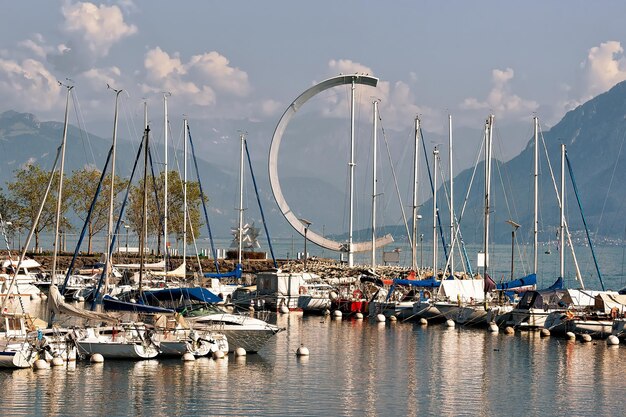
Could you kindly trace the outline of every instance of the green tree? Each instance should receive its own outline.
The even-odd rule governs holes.
[[[175,234],[177,243],[183,239],[183,182],[177,171],[170,171],[168,175],[168,233]],[[156,186],[159,205],[155,197],[155,189],[152,178],[148,178],[148,196],[147,200],[148,216],[148,235],[157,237],[157,252],[161,254],[161,245],[163,229],[162,223],[164,215],[163,215],[164,173],[161,173],[156,180]],[[199,186],[197,182],[187,182],[188,243],[192,241],[192,235],[189,231],[192,227],[197,238],[200,234],[200,229],[203,224],[200,214],[200,206],[201,202]],[[138,185],[132,187],[126,216],[131,227],[138,235],[141,231],[143,218],[142,213],[143,179]]]
[[[79,170],[74,171],[71,176],[67,181],[64,194],[68,196],[68,201],[69,205],[83,224],[86,219],[102,173],[98,170],[92,167],[86,167]],[[106,228],[108,224],[108,218],[110,202],[111,178],[111,174],[105,176],[101,189],[89,222],[87,226],[88,244],[88,253],[91,254],[92,250],[92,237]],[[115,175],[114,209],[114,213],[119,211],[120,204],[118,197],[121,192],[126,188],[127,182]]]
[[[16,231],[19,231],[20,227],[19,223],[19,219],[17,216],[17,204],[9,198],[4,194],[4,190],[0,187],[0,214],[2,215],[2,219],[7,226],[5,232],[10,239],[14,239]]]
[[[45,172],[37,165],[30,164],[15,171],[15,180],[8,183],[8,188],[12,198],[16,205],[17,213],[16,220],[20,228],[30,230],[36,218],[41,203],[41,199],[45,194],[46,189],[49,179],[49,173]],[[39,241],[40,233],[45,230],[51,230],[55,224],[56,214],[58,182],[59,175],[55,175],[51,189],[38,222],[34,230],[35,242],[35,251],[40,248]],[[61,208],[61,223],[60,227],[65,230],[72,229],[64,215],[68,209],[67,199],[63,198]]]

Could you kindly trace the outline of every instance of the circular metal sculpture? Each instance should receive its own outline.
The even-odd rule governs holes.
[[[304,91],[286,110],[279,121],[272,138],[269,155],[269,171],[270,183],[274,197],[284,217],[297,232],[304,236],[305,232],[305,226],[291,210],[286,201],[282,192],[278,176],[278,154],[282,137],[290,120],[295,114],[309,99],[326,90],[337,86],[349,84],[358,84],[376,87],[379,79],[366,75],[352,74],[354,75],[341,75],[326,80]],[[317,234],[309,229],[307,233],[307,239],[324,248],[331,250],[348,252],[361,252],[372,249],[372,241],[353,243],[351,251],[347,244],[333,241]],[[386,235],[376,240],[375,246],[380,247],[394,241],[391,235]]]

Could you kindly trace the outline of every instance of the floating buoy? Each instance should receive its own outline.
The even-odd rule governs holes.
[[[587,334],[583,334],[582,336],[581,334],[581,338],[583,342],[591,342],[592,340],[592,339],[591,335]]]
[[[195,361],[196,359],[192,353],[188,352],[187,352],[182,355],[182,361],[188,362],[189,361]]]
[[[455,322],[453,320],[449,319],[446,322],[446,326],[452,328],[456,327],[455,326]]]
[[[613,335],[612,335],[608,337],[607,341],[607,345],[612,346],[620,345],[619,344],[619,339],[617,336]]]
[[[575,340],[576,338],[576,337],[575,333],[571,332],[567,332],[566,334],[566,338],[569,340]]]
[[[50,368],[50,366],[48,362],[46,360],[42,359],[39,359],[35,361],[33,365],[34,369],[40,370],[42,369],[46,369]]]
[[[326,316],[330,315],[330,313],[329,309],[325,309],[323,312],[323,315]]]
[[[389,319],[391,322],[395,322],[397,321],[397,317],[393,315],[389,317]]]
[[[376,321],[380,323],[382,323],[386,321],[386,317],[382,314],[378,314],[376,317]]]
[[[214,360],[221,359],[225,357],[224,352],[220,350],[215,350],[217,351],[212,352],[212,357]]]
[[[296,354],[298,356],[309,356],[309,349],[302,345],[297,349]]]
[[[64,364],[64,359],[58,356],[56,357],[54,357],[51,362],[52,364],[52,366],[63,366]]]
[[[364,317],[362,313],[358,312],[355,314],[355,318],[358,320],[362,320]]]
[[[510,326],[506,326],[504,330],[505,334],[510,335],[514,334],[515,332],[514,328]]]
[[[235,356],[239,357],[244,356],[246,356],[247,353],[245,349],[241,347],[238,347],[235,351]]]
[[[279,312],[282,314],[288,314],[289,312],[289,308],[283,304],[283,305],[280,306]]]
[[[419,324],[423,326],[427,326],[428,324],[428,320],[424,318],[422,318],[419,320]]]
[[[333,317],[337,319],[341,319],[342,317],[342,312],[339,310],[335,310],[333,313]]]
[[[488,327],[489,332],[493,333],[497,333],[499,332],[499,328],[496,323],[492,322],[491,322]]]
[[[104,362],[104,358],[101,354],[97,353],[94,353],[90,358],[90,362],[95,363],[102,363]]]
[[[550,335],[550,330],[546,329],[547,328],[542,328],[540,331],[540,336],[543,337],[549,337]]]

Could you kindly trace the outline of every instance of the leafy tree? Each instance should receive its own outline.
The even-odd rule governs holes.
[[[175,234],[177,243],[183,239],[183,182],[177,171],[170,171],[168,175],[168,233]],[[148,234],[157,238],[157,251],[161,253],[161,242],[163,230],[162,222],[163,218],[164,172],[156,180],[156,186],[159,204],[155,198],[155,189],[152,178],[148,178],[148,194],[147,205],[148,217],[147,221],[148,227]],[[188,232],[188,243],[192,241],[192,235],[189,231],[192,226],[196,237],[200,236],[199,231],[203,224],[200,214],[200,207],[201,201],[200,196],[199,183],[188,181],[187,188]],[[143,179],[138,185],[132,187],[126,217],[131,228],[138,234],[142,231],[142,213]]]
[[[5,195],[3,190],[4,189],[0,188],[0,213],[4,222],[9,224],[5,232],[8,238],[12,238],[15,236],[15,232],[20,229],[20,227],[17,215],[17,204]]]
[[[30,164],[15,171],[15,180],[7,184],[12,198],[16,205],[16,221],[18,227],[30,230],[36,218],[41,202],[41,198],[44,196],[49,179],[49,173],[45,172],[37,165]],[[51,189],[38,222],[34,230],[35,242],[35,250],[39,249],[39,241],[40,233],[45,230],[51,230],[55,224],[56,216],[58,181],[59,176],[55,175]],[[68,208],[67,199],[63,198],[61,208],[61,227],[65,230],[72,229],[64,215]]]
[[[98,170],[91,167],[86,167],[79,170],[74,171],[66,184],[64,194],[68,196],[68,202],[70,206],[79,219],[84,223],[86,219],[102,173]],[[94,235],[106,229],[108,222],[109,208],[110,204],[111,174],[105,176],[102,187],[89,222],[87,226],[88,244],[88,253],[91,254],[92,250],[92,239]],[[115,175],[114,209],[114,213],[119,211],[120,203],[117,198],[122,191],[126,188],[127,181],[121,179]]]

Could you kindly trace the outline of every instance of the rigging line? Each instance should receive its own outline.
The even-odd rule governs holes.
[[[590,248],[595,266],[598,277],[603,291],[605,291],[605,288],[600,270],[594,248],[593,243],[590,236],[589,231],[586,220],[583,210],[578,189],[573,172],[571,163],[566,150],[565,155],[567,164],[570,177],[576,197],[579,208]]]
[[[432,194],[435,195],[434,185],[432,176],[428,157],[428,153],[426,149],[425,140],[421,140],[422,144],[424,156],[426,162],[426,166],[430,182]],[[438,226],[443,248],[444,256],[447,260],[448,256],[448,252],[444,232],[443,234],[443,229],[441,220],[441,216],[437,215],[437,220]],[[420,137],[424,138],[421,126],[420,127]],[[438,214],[439,211],[438,206],[436,209]]]
[[[595,232],[597,234],[601,223],[602,225],[602,221],[606,206],[611,189],[612,185],[618,165],[620,156],[624,145],[624,141],[626,137],[626,129],[622,135],[622,140],[619,149],[613,168],[610,181],[609,182],[603,203],[602,208]]]
[[[95,166],[95,157],[89,135],[87,131],[86,126],[84,121],[84,117],[78,99],[75,89],[72,89],[71,93],[73,101],[74,106],[74,111],[77,119],[79,135],[80,135],[84,154],[87,155],[87,152],[85,142],[85,135],[89,151],[91,154],[92,162]],[[82,124],[83,128],[80,128]]]
[[[575,268],[576,278],[584,290],[584,285],[578,262],[575,252],[573,242],[572,244],[571,236],[566,218],[561,219],[564,223],[566,236],[568,240],[570,247]],[[560,207],[562,203],[560,199],[559,193],[556,181],[550,160],[548,154],[547,146],[542,132],[540,129],[540,136],[542,144],[544,149],[545,155],[551,177],[554,190],[556,194],[556,198],[559,206]],[[560,250],[564,250],[564,248],[560,248]],[[566,277],[560,277],[564,279]]]
[[[411,234],[409,229],[408,222],[401,196],[398,184],[397,175],[394,166],[390,150],[389,143],[387,139],[386,133],[382,124],[382,118],[380,118],[381,123],[381,129],[386,151],[390,165],[396,192],[400,206],[402,217],[409,242],[409,246],[412,246],[411,238]],[[380,117],[380,111],[378,116]]]

